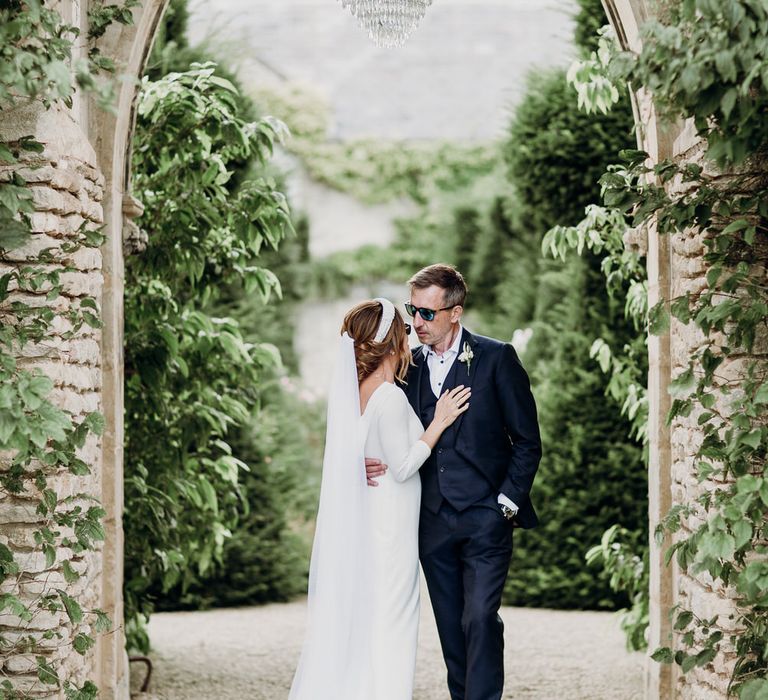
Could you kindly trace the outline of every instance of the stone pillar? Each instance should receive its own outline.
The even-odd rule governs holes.
[[[709,485],[698,485],[694,456],[703,438],[695,412],[686,418],[677,418],[669,428],[666,423],[671,401],[669,386],[671,378],[687,368],[689,359],[704,342],[703,336],[692,324],[684,325],[672,318],[669,333],[648,338],[649,360],[648,394],[649,408],[649,524],[650,546],[650,621],[648,633],[649,654],[660,646],[676,645],[669,612],[677,604],[703,618],[718,614],[726,639],[733,628],[732,614],[736,612],[729,593],[703,574],[682,573],[674,560],[667,566],[664,562],[664,554],[672,543],[668,535],[660,546],[653,539],[656,527],[674,505],[692,502]],[[649,305],[689,292],[698,292],[706,286],[703,237],[684,232],[660,237],[652,226],[648,232]],[[662,665],[647,659],[645,690],[647,700],[718,700],[726,698],[733,655],[720,654],[713,664],[682,674],[677,665]],[[691,123],[662,126],[658,119],[650,96],[641,92],[633,96],[639,147],[647,152],[652,163],[673,159],[681,162],[700,161],[703,149]],[[639,27],[652,14],[649,3],[642,0],[602,0],[622,47],[636,52],[640,50]],[[700,524],[689,520],[677,536],[684,536]],[[733,377],[742,369],[735,365],[729,368]]]
[[[123,224],[140,210],[140,204],[124,196],[129,186],[129,156],[137,84],[167,0],[145,0],[135,9],[133,26],[112,25],[99,43],[102,54],[113,58],[123,78],[118,84],[117,116],[102,110],[86,95],[76,93],[71,109],[58,105],[46,111],[39,102],[31,102],[3,112],[0,139],[11,142],[29,134],[45,145],[43,154],[27,153],[18,168],[33,190],[35,212],[32,216],[33,238],[28,245],[7,255],[0,272],[34,258],[43,247],[59,248],[85,221],[90,227],[102,227],[107,240],[101,250],[85,248],[73,254],[62,254],[56,265],[72,264],[77,270],[63,274],[64,293],[56,299],[46,300],[47,289],[25,296],[26,303],[49,306],[56,313],[51,334],[43,344],[26,346],[18,362],[28,368],[37,367],[54,380],[53,401],[79,418],[97,409],[105,415],[106,431],[100,440],[91,435],[79,455],[91,468],[91,474],[80,478],[59,470],[48,482],[60,498],[82,491],[99,499],[107,513],[104,523],[106,538],[100,550],[78,555],[64,548],[56,565],[47,568],[44,556],[36,550],[31,534],[40,521],[33,499],[0,493],[0,540],[18,555],[22,571],[18,591],[26,600],[59,586],[77,599],[85,609],[102,608],[113,621],[113,631],[96,636],[96,649],[82,657],[73,650],[71,640],[80,629],[72,629],[65,614],[37,614],[31,623],[23,623],[9,614],[0,614],[0,628],[5,639],[13,640],[29,634],[40,641],[39,650],[60,666],[60,677],[80,686],[86,678],[95,681],[104,700],[129,699],[129,675],[124,632],[122,595],[123,573],[122,513],[123,509],[123,365],[122,354]],[[37,679],[35,655],[24,654],[1,660],[5,674],[13,674],[15,686],[41,697],[60,697]],[[82,327],[72,339],[61,337],[71,327],[63,315],[86,294],[99,301],[104,328]],[[79,27],[84,38],[88,30],[87,3],[62,0],[57,6],[66,22]],[[61,571],[61,559],[69,559],[82,578],[68,585]],[[44,640],[45,631],[59,632],[63,639]],[[81,41],[74,55],[81,58],[87,48]],[[0,177],[10,177],[11,166],[1,166]]]
[[[717,627],[725,633],[720,652],[712,663],[677,676],[674,697],[683,700],[719,700],[727,697],[727,689],[735,659],[729,640],[730,635],[737,631],[733,592],[711,578],[707,572],[696,574],[689,571],[684,573],[676,572],[677,585],[674,602],[703,620],[718,616]],[[695,409],[688,417],[677,416],[671,426],[672,458],[672,503],[693,503],[700,495],[724,484],[712,479],[698,483],[695,454],[701,447],[703,434],[697,422],[701,410]],[[704,259],[706,233],[679,232],[672,237],[669,244],[672,267],[671,298],[702,292],[707,288],[706,276],[708,267]],[[688,369],[690,360],[709,340],[694,323],[685,324],[672,317],[671,324],[671,373],[673,377]],[[696,162],[708,167],[703,158],[704,144],[697,139],[692,124],[688,123],[678,136],[673,146],[675,159],[684,162]],[[744,377],[744,357],[725,361],[718,370],[718,376],[739,379]],[[675,534],[675,540],[688,536],[705,522],[695,515],[682,520],[681,530]],[[728,397],[718,399],[717,411],[727,417],[731,412]]]
[[[124,245],[135,248],[143,239],[130,220],[141,212],[141,204],[130,195],[130,150],[135,120],[136,82],[125,80],[120,83],[115,115],[90,106],[89,134],[105,177],[104,214],[106,239],[102,248],[104,284],[102,312],[104,322],[102,352],[104,368],[104,409],[106,426],[103,438],[104,478],[102,484],[102,500],[108,515],[105,523],[106,537],[104,550],[105,574],[101,582],[101,603],[118,625],[117,633],[99,638],[97,646],[97,678],[103,700],[126,700],[129,696],[129,678],[128,659],[125,648],[123,596],[123,556],[124,550],[122,521],[124,502],[123,480],[124,408],[123,385],[123,329]],[[133,9],[134,24],[127,26],[113,23],[99,42],[101,52],[113,58],[119,72],[137,80],[141,77],[159,22],[169,0],[143,0],[140,6]]]
[[[672,503],[671,474],[671,441],[666,419],[671,403],[668,391],[670,379],[670,335],[666,333],[660,336],[650,335],[648,339],[649,367],[648,385],[649,421],[648,429],[649,445],[648,485],[649,491],[649,568],[650,604],[648,638],[649,654],[658,647],[669,645],[672,627],[668,613],[676,599],[674,565],[667,567],[664,563],[664,554],[670,543],[667,537],[660,546],[655,543],[654,532],[661,519],[668,513]],[[659,122],[650,95],[642,92],[632,95],[639,148],[647,152],[651,162],[656,163],[671,156],[674,130],[664,130]],[[649,4],[643,0],[603,0],[604,7],[623,49],[638,53],[641,49],[639,27],[653,14]],[[669,241],[656,233],[652,226],[647,232],[647,265],[649,285],[649,305],[653,306],[662,299],[670,299],[671,265]],[[649,658],[646,663],[645,686],[645,700],[673,700],[675,667],[656,663]]]
[[[75,267],[75,271],[62,273],[63,291],[56,299],[46,300],[47,288],[11,296],[34,306],[47,306],[55,312],[49,336],[43,342],[27,345],[16,360],[21,368],[40,370],[55,382],[51,400],[61,408],[71,412],[78,423],[87,413],[102,409],[101,331],[84,325],[69,339],[63,336],[73,328],[66,315],[85,295],[99,299],[102,287],[100,250],[84,247],[73,253],[63,253],[61,247],[82,225],[97,229],[103,221],[102,200],[105,180],[96,167],[96,154],[70,111],[60,106],[47,111],[35,100],[3,113],[0,139],[9,143],[30,134],[45,145],[42,153],[22,152],[22,163],[0,168],[0,177],[7,178],[13,168],[28,182],[33,195],[32,238],[24,247],[5,254],[0,273],[34,260],[43,248],[53,248],[56,261],[47,268]],[[60,546],[56,563],[50,567],[32,538],[34,530],[46,524],[47,519],[36,512],[37,491],[31,483],[28,491],[18,495],[0,494],[0,539],[13,550],[21,570],[18,584],[11,578],[3,586],[29,602],[60,587],[78,600],[85,612],[99,606],[99,581],[103,570],[99,550],[78,553]],[[72,641],[77,632],[89,632],[90,617],[74,628],[65,613],[36,612],[29,623],[7,612],[0,615],[3,636],[11,642],[30,635],[37,641],[34,653],[13,655],[4,660],[3,669],[18,690],[25,690],[35,697],[61,697],[37,679],[35,653],[42,653],[59,671],[59,678],[80,685],[94,674],[94,654],[82,656],[73,650]],[[91,474],[77,477],[61,467],[48,475],[48,487],[54,490],[59,500],[80,492],[99,498],[102,469],[100,439],[91,433],[78,456],[91,467]],[[64,559],[82,576],[73,583],[67,583],[61,570]],[[61,639],[44,639],[45,632],[61,633]],[[75,502],[86,510],[92,502]],[[73,534],[60,527],[62,538]]]

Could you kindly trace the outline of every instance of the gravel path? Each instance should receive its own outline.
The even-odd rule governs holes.
[[[286,700],[302,641],[305,610],[303,601],[295,603],[194,612],[154,614],[150,623],[150,634],[155,650],[152,655],[155,665],[151,697],[161,700]],[[532,700],[641,700],[643,655],[626,653],[616,617],[610,613],[503,608],[501,612],[506,628],[506,685],[503,698]],[[425,592],[422,599],[422,618],[414,700],[447,700],[442,659],[429,603]]]

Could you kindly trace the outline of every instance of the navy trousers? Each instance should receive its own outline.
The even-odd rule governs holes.
[[[512,554],[513,526],[504,517],[494,499],[490,498],[459,512],[444,500],[437,514],[422,506],[420,515],[419,542],[420,558],[426,579],[447,669],[448,684],[451,700],[501,700],[504,679],[503,654],[504,647],[503,623],[498,614],[502,593]]]

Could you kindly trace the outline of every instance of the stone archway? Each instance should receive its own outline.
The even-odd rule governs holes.
[[[141,213],[141,205],[131,196],[130,157],[136,114],[137,82],[124,81],[119,92],[116,114],[92,110],[86,127],[105,181],[104,220],[107,237],[102,249],[103,290],[101,304],[104,326],[102,332],[102,410],[106,425],[102,440],[102,502],[107,513],[105,521],[106,538],[103,552],[102,607],[119,626],[119,634],[100,637],[97,646],[97,684],[106,700],[129,698],[129,675],[123,628],[123,573],[124,557],[122,517],[123,509],[123,446],[124,442],[123,411],[123,319],[124,251],[128,234],[135,225],[130,221]],[[161,19],[169,0],[144,0],[134,13],[134,23],[131,27],[113,23],[100,41],[102,52],[113,57],[122,73],[137,81],[141,78]]]
[[[649,442],[648,486],[649,490],[649,522],[650,610],[648,645],[650,650],[666,644],[673,627],[667,613],[673,603],[673,569],[664,565],[664,551],[668,543],[661,547],[655,544],[653,534],[658,524],[671,507],[671,442],[666,417],[671,405],[668,390],[671,374],[670,334],[648,337],[649,366],[648,386],[649,418],[648,432]],[[647,152],[656,163],[676,156],[676,143],[671,130],[662,128],[657,118],[652,101],[648,95],[632,93],[632,102],[639,148]],[[639,26],[653,14],[649,2],[626,0],[603,0],[604,9],[623,49],[636,51],[640,49]],[[671,295],[671,265],[669,239],[645,231],[649,288],[649,307]],[[647,700],[673,698],[673,669],[671,665],[662,665],[648,660],[646,665],[645,694]]]
[[[135,227],[130,220],[142,210],[130,192],[130,150],[135,119],[136,81],[142,74],[159,22],[168,0],[145,0],[135,9],[133,26],[112,25],[99,42],[102,53],[115,59],[119,71],[135,80],[121,82],[116,115],[108,114],[80,96],[69,110],[59,106],[46,112],[34,104],[14,110],[0,127],[0,139],[9,140],[29,133],[45,144],[45,175],[31,181],[36,202],[35,234],[39,241],[10,259],[21,261],[51,239],[62,239],[73,231],[72,222],[79,216],[103,224],[106,240],[100,252],[77,260],[78,272],[65,294],[100,293],[104,327],[86,337],[58,342],[55,356],[26,356],[27,361],[56,376],[57,401],[75,412],[100,408],[107,422],[103,437],[87,445],[86,459],[95,467],[84,488],[100,498],[107,512],[105,547],[87,560],[87,594],[90,603],[105,610],[115,623],[113,634],[100,635],[94,656],[63,659],[73,678],[90,677],[97,682],[103,698],[125,700],[129,697],[127,657],[124,648],[122,588],[123,580],[123,328],[124,242]],[[670,404],[667,391],[675,357],[687,357],[693,340],[673,324],[671,334],[649,339],[650,532],[673,503],[686,497],[684,471],[691,468],[683,453],[673,455],[670,430],[664,421]],[[717,592],[693,589],[700,584],[663,565],[663,551],[651,542],[651,648],[666,642],[670,631],[667,610],[683,596],[707,610],[723,601]],[[697,156],[695,133],[684,128],[662,130],[648,95],[637,94],[633,101],[639,144],[657,162],[665,158],[691,158]],[[676,249],[673,241],[650,234],[647,239],[651,303],[671,296],[673,291],[697,279],[685,272],[684,257],[701,256],[702,250]],[[638,49],[640,24],[652,14],[650,0],[603,0],[606,12],[624,48]],[[649,662],[645,697],[650,699],[689,698],[697,691],[673,676],[673,668]],[[37,521],[28,508],[0,494],[0,525],[29,527]],[[69,22],[87,30],[87,3],[63,0],[59,7]],[[712,689],[712,697],[725,697],[723,673],[713,672],[704,680]],[[70,486],[64,476],[57,488],[66,491]],[[49,303],[60,314],[64,308],[57,300]],[[0,618],[0,623],[12,628],[12,621]],[[66,191],[76,196],[68,198],[56,195]]]

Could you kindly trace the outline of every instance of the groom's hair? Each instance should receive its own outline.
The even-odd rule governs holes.
[[[411,289],[425,289],[431,286],[438,286],[444,290],[444,305],[449,306],[464,306],[468,288],[462,274],[452,265],[439,263],[425,267],[411,277],[408,282]]]

